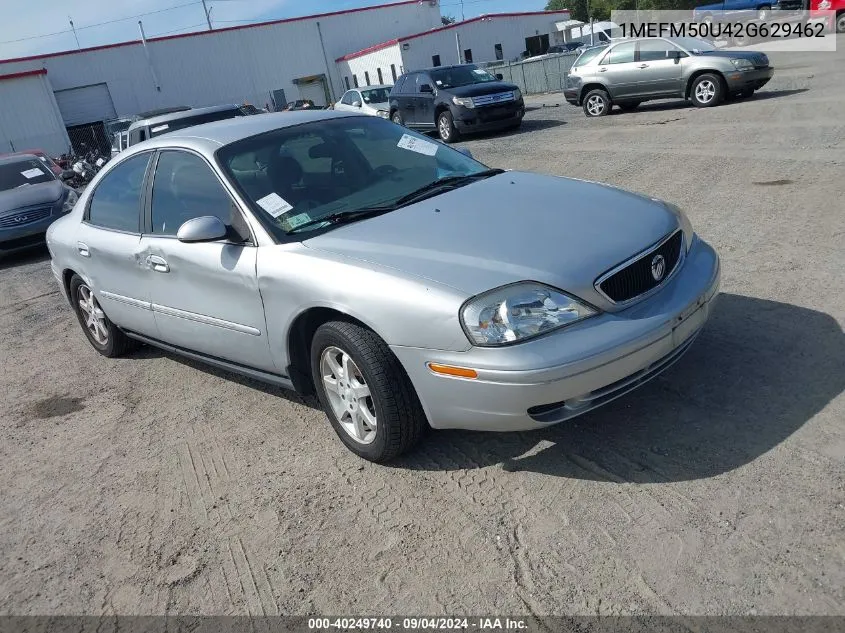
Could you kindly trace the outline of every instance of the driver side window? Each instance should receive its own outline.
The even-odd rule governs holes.
[[[203,216],[216,216],[225,224],[231,228],[235,223],[242,224],[242,219],[235,209],[232,201],[208,165],[197,155],[181,151],[164,151],[160,154],[156,167],[153,185],[151,209],[152,233],[156,235],[175,236],[180,226],[188,220]],[[244,226],[234,227],[239,235],[249,235]]]
[[[345,93],[341,99],[341,103],[345,105],[352,105],[355,99],[355,92],[350,90]]]

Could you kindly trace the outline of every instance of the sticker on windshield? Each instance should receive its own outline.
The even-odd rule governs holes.
[[[284,227],[286,231],[290,231],[305,223],[309,222],[312,218],[306,213],[303,213],[287,218],[283,221]]]
[[[37,168],[33,168],[20,172],[25,178],[30,179],[38,177],[44,175],[44,173],[41,169]]]
[[[429,156],[434,156],[438,149],[438,145],[432,142],[406,134],[403,134],[397,145],[397,147],[405,149]]]
[[[274,218],[277,218],[290,210],[294,207],[274,192],[256,201],[258,205],[262,207],[266,211]]]
[[[155,133],[163,131],[168,129],[170,125],[166,124],[164,124],[151,128],[150,133]]]
[[[473,74],[480,76],[483,76],[487,74],[487,71],[483,69],[474,69],[472,70]]]

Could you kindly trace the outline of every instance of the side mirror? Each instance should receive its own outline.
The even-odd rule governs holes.
[[[420,87],[420,93],[432,93],[434,92],[433,87],[429,84],[422,84]]]
[[[669,51],[668,52],[668,58],[671,59],[675,60],[676,63],[678,63],[681,57],[681,55],[680,51],[676,50],[671,50]]]
[[[359,108],[363,107],[362,106],[362,104],[360,101],[356,100],[352,102],[352,106]]]
[[[71,170],[63,169],[60,175],[60,179],[63,181],[67,181],[70,180],[74,178],[76,174]]]
[[[218,218],[214,216],[202,216],[187,221],[180,226],[177,232],[177,239],[182,242],[186,243],[215,241],[223,239],[227,236],[228,231],[226,225]]]
[[[503,74],[499,73],[498,73],[495,75],[496,79],[500,81],[504,79]]]
[[[454,148],[459,152],[470,158],[474,158],[472,153],[469,149],[464,147],[459,147],[461,148]]]

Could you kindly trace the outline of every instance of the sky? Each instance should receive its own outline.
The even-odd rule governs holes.
[[[138,20],[142,21],[147,38],[208,29],[201,0],[51,0],[36,2],[29,0],[0,0],[0,59],[4,59],[74,49],[78,47],[68,20],[73,19],[79,44],[82,48],[129,40],[139,39]],[[220,28],[279,18],[293,17],[388,3],[396,0],[206,0],[213,27]],[[466,19],[487,13],[543,10],[547,0],[463,0],[463,11]],[[461,0],[440,0],[442,14],[461,18]]]

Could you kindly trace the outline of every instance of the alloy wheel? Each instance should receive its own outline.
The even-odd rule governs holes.
[[[592,116],[599,116],[603,111],[605,106],[604,99],[598,95],[594,95],[588,99],[587,104],[587,108],[589,112]]]
[[[451,134],[451,128],[449,122],[445,116],[441,116],[439,120],[439,134],[443,140],[450,138]]]
[[[711,80],[703,80],[696,85],[695,92],[696,99],[702,104],[706,104],[713,100],[716,94],[716,86]]]
[[[85,320],[85,326],[92,337],[98,344],[104,346],[108,344],[108,328],[105,314],[100,307],[91,289],[86,285],[83,284],[78,287],[78,303]]]
[[[376,439],[377,429],[377,421],[373,397],[362,373],[349,354],[337,347],[331,345],[322,352],[320,360],[320,372],[326,396],[337,419],[344,431],[355,441],[361,444],[370,444]]]

